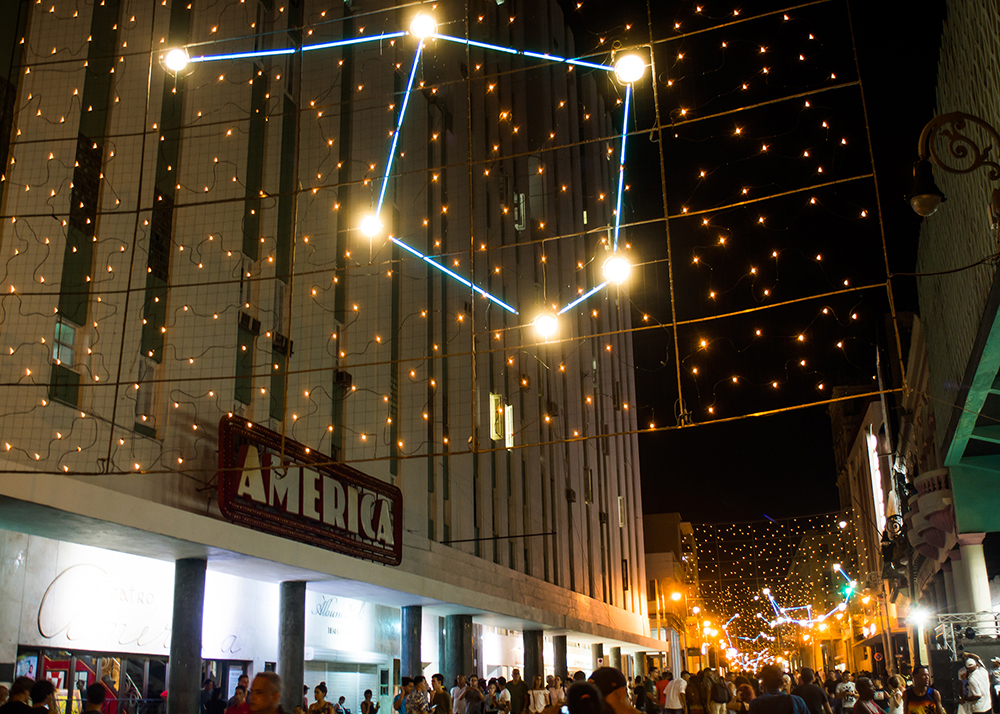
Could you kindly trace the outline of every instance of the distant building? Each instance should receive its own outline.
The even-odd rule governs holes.
[[[698,554],[692,525],[682,520],[680,513],[646,514],[643,520],[648,609],[652,636],[663,643],[658,665],[672,670],[677,677],[682,669],[691,669],[693,659],[701,656],[697,640],[698,614],[701,610],[698,577]]]

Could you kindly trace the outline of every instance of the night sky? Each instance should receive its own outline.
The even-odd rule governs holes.
[[[634,324],[654,327],[634,334],[639,427],[678,425],[678,358],[684,404],[693,427],[640,435],[644,511],[677,511],[693,522],[725,522],[828,512],[839,508],[829,419],[825,405],[701,427],[702,422],[809,403],[830,397],[834,386],[866,386],[873,389],[875,346],[885,342],[886,289],[853,290],[830,297],[809,299],[842,288],[878,284],[886,280],[874,180],[852,178],[872,172],[865,115],[852,46],[853,29],[872,143],[890,271],[913,271],[919,222],[906,202],[919,129],[933,116],[936,64],[944,1],[922,3],[922,16],[896,14],[888,3],[831,0],[771,14],[790,6],[775,0],[651,3],[652,39],[678,38],[656,46],[661,132],[631,137],[627,179],[631,185],[624,219],[636,223],[626,235],[643,262],[631,290]],[[646,2],[616,0],[561,1],[576,35],[577,52],[649,42]],[[657,126],[649,79],[636,93],[634,132]],[[917,310],[913,278],[893,279],[897,311]],[[670,301],[663,220],[665,197],[672,250],[674,305]],[[803,302],[708,322],[705,318],[792,300]],[[732,209],[736,201],[784,192],[790,195]],[[672,308],[680,322],[676,353],[669,323]],[[661,148],[667,186],[659,180]],[[767,16],[723,27],[734,20]]]

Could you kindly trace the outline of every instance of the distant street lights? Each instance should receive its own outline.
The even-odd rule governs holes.
[[[1000,165],[991,153],[996,145],[1000,150],[1000,133],[990,124],[977,116],[961,112],[953,112],[936,116],[924,127],[918,140],[918,159],[914,166],[914,183],[909,199],[911,206],[916,213],[924,217],[932,215],[946,198],[933,180],[933,165],[949,173],[958,174],[970,173],[982,167],[987,167],[990,181],[1000,181]],[[992,223],[996,226],[1000,217],[1000,189],[994,188],[991,194],[989,206]],[[991,140],[982,147],[966,132],[969,124],[979,127]],[[940,137],[947,140],[947,152],[939,152],[935,140]]]

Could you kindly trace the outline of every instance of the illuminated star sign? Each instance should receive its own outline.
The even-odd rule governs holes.
[[[618,186],[613,230],[612,253],[603,266],[604,282],[585,292],[554,314],[546,313],[536,318],[534,325],[545,339],[554,334],[558,324],[558,317],[611,284],[620,285],[628,276],[631,266],[627,258],[618,251],[623,197],[628,123],[632,100],[633,84],[645,75],[646,62],[637,54],[627,54],[618,58],[613,66],[577,59],[517,49],[438,33],[436,19],[425,13],[420,13],[413,18],[408,31],[398,31],[289,48],[219,54],[190,56],[186,48],[169,49],[163,56],[163,64],[170,72],[179,73],[191,63],[201,63],[219,60],[237,60],[282,55],[392,40],[410,34],[418,41],[400,111],[381,178],[381,188],[371,212],[362,218],[358,228],[367,237],[373,239],[382,234],[384,225],[380,217],[404,119],[426,40],[433,39],[470,46],[505,54],[612,72],[625,87],[624,112],[620,148]],[[389,240],[441,272],[513,314],[518,315],[518,310],[395,236],[387,236]]]

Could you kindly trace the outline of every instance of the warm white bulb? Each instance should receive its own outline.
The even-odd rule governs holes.
[[[174,73],[182,71],[187,65],[189,61],[189,55],[185,48],[175,48],[168,51],[164,57],[163,62],[166,68]]]
[[[626,257],[618,253],[615,253],[605,261],[602,268],[605,279],[610,282],[619,285],[627,279],[630,273],[631,267],[630,263]]]
[[[618,59],[614,66],[614,71],[617,78],[624,84],[630,84],[639,80],[644,76],[646,69],[645,61],[639,55],[633,54],[627,54]]]
[[[536,331],[540,337],[546,340],[555,335],[558,329],[558,317],[552,313],[542,313],[536,317],[533,323]]]
[[[374,238],[382,232],[383,225],[377,216],[370,214],[364,217],[360,224],[360,229],[363,235],[369,238]]]
[[[437,30],[437,24],[434,18],[430,15],[423,13],[419,13],[412,19],[409,30],[411,34],[421,40],[436,34]]]

